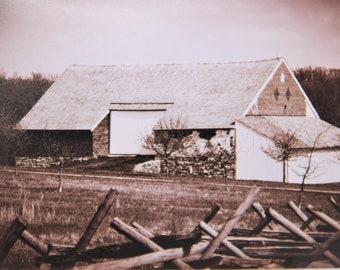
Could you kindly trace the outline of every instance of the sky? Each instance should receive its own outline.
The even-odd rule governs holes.
[[[0,71],[9,74],[29,75],[33,72],[54,75],[60,74],[71,64],[94,65],[105,65],[153,63],[224,62],[247,61],[284,57],[291,68],[305,67],[310,65],[331,68],[340,68],[340,0],[95,0],[0,0]]]

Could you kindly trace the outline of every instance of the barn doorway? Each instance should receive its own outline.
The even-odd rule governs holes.
[[[161,118],[165,110],[155,110],[135,111],[131,110],[127,111],[118,111],[112,110],[110,113],[110,138],[109,149],[110,155],[148,155],[151,153],[142,147],[143,138],[148,134],[152,132],[153,127]]]

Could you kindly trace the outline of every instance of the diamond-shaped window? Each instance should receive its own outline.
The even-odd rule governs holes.
[[[276,87],[274,91],[274,95],[276,102],[278,99],[280,94],[278,88]]]
[[[291,92],[289,87],[288,86],[286,93],[286,97],[288,101],[289,101],[289,100],[291,96]]]

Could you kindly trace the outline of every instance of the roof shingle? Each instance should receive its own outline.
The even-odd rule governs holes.
[[[184,119],[188,129],[209,129],[229,127],[236,117],[240,117],[254,97],[264,84],[281,59],[277,58],[268,60],[236,63],[177,64],[102,66],[70,66],[55,82],[25,117],[20,121],[19,125],[22,129],[41,130],[93,130],[98,123],[109,113],[111,103],[174,103],[167,107],[167,117],[175,117],[179,115]]]
[[[322,120],[308,117],[298,116],[247,116],[237,119],[237,121],[260,134],[268,138],[273,140],[275,136],[284,133],[288,133],[293,134],[299,141],[299,148],[313,148],[315,142],[315,148],[329,148],[340,147],[340,129]]]

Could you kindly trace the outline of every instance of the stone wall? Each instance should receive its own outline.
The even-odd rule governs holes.
[[[227,159],[222,159],[218,157],[210,156],[206,156],[190,157],[171,157],[169,160],[169,173],[173,175],[183,175],[181,176],[190,175],[197,175],[209,177],[226,177],[232,179],[235,177],[235,160],[234,156],[231,156]],[[162,166],[162,171],[166,171],[163,161]]]
[[[92,134],[93,146],[93,156],[96,157],[103,156],[107,156],[109,153],[109,115],[107,115],[95,129]]]
[[[35,158],[29,157],[17,157],[16,160],[16,166],[19,167],[24,167],[29,168],[27,167],[34,168],[47,168],[51,167],[60,166],[61,162],[61,159],[57,157],[33,157]],[[66,158],[68,157],[64,158],[64,163],[67,164],[67,163],[80,162],[86,161],[91,159],[93,157],[78,157],[76,158],[72,157]]]
[[[171,157],[168,160],[168,164],[169,174],[176,175],[199,175],[209,177],[221,177],[234,178],[235,174],[235,142],[234,144],[235,132],[234,128],[227,130],[216,130],[215,135],[209,140],[200,137],[199,131],[195,131],[191,134],[184,138],[183,148],[173,153]],[[162,172],[166,172],[167,170],[164,159],[162,162]]]

